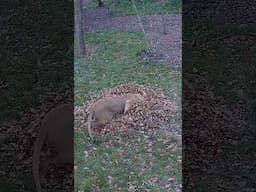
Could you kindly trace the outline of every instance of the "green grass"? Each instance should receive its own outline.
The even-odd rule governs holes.
[[[134,0],[136,6],[139,14],[145,15],[148,14],[174,14],[181,13],[182,8],[181,4],[182,6],[181,0]],[[132,3],[130,0],[122,0],[121,3],[115,5],[112,11],[119,15],[132,15],[136,14],[136,12]],[[98,6],[97,1],[92,1],[88,4],[85,4],[85,7],[89,7],[94,8]],[[110,0],[106,0],[105,3],[105,7],[109,7],[111,1]]]
[[[129,185],[131,187],[136,186],[139,191],[176,191],[175,187],[181,184],[181,163],[179,160],[181,157],[181,151],[179,150],[173,153],[167,151],[166,147],[174,142],[171,136],[164,136],[159,133],[154,136],[150,139],[154,146],[150,147],[145,143],[145,137],[148,133],[142,133],[135,131],[127,136],[123,136],[116,133],[109,137],[100,139],[96,144],[92,142],[80,132],[75,132],[75,166],[77,167],[75,173],[75,191],[94,191],[97,185],[101,192],[106,191],[128,191]],[[147,43],[142,33],[120,32],[101,32],[99,33],[90,33],[86,34],[87,48],[89,55],[84,58],[75,57],[75,105],[80,105],[87,100],[92,98],[104,89],[116,86],[122,83],[133,82],[151,87],[155,87],[162,88],[167,96],[178,104],[179,108],[172,119],[168,123],[169,126],[181,127],[181,70],[162,65],[142,61],[136,56],[147,49]],[[173,177],[175,180],[173,184],[168,183],[168,179]],[[123,142],[115,140],[115,136],[121,137]],[[110,184],[108,178],[113,178]],[[146,152],[151,148],[152,153]]]

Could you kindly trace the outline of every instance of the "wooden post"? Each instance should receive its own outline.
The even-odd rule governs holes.
[[[85,47],[85,41],[84,25],[83,13],[82,0],[74,0],[75,6],[75,40],[77,50],[77,54],[80,55],[85,55],[86,52]]]

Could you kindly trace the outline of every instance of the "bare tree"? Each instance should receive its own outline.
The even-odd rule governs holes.
[[[75,6],[75,39],[77,51],[78,56],[79,55],[85,55],[86,52],[85,47],[85,37],[84,32],[85,34],[84,27],[83,9],[82,6],[82,0],[74,0]]]

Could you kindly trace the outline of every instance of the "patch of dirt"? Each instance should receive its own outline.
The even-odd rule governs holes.
[[[148,39],[151,45],[151,51],[156,55],[161,55],[161,60],[155,59],[151,60],[151,56],[147,60],[160,63],[165,63],[169,65],[181,65],[182,59],[181,51],[182,39],[182,24],[181,15],[177,14],[167,14],[165,15],[141,15],[140,18]],[[85,26],[86,32],[109,31],[124,31],[135,32],[142,31],[139,22],[137,15],[127,16],[115,16],[110,14],[107,9],[103,8],[99,8],[89,9],[90,8],[84,10],[85,20]]]
[[[89,109],[91,105],[100,99],[112,97],[128,93],[135,93],[144,94],[144,100],[141,102],[134,105],[130,111],[126,114],[114,119],[108,124],[103,128],[95,130],[93,131],[104,134],[117,130],[121,130],[123,133],[130,129],[145,130],[150,130],[154,129],[159,128],[167,121],[171,114],[176,108],[176,104],[170,101],[166,98],[161,90],[154,90],[140,85],[129,83],[127,84],[123,84],[114,88],[104,91],[100,94],[94,99],[90,101],[85,102],[82,106],[75,108],[75,121],[78,129],[86,129],[87,125],[86,124]]]

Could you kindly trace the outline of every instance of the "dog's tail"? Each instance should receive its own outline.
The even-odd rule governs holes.
[[[91,127],[93,115],[93,110],[91,109],[90,108],[87,122],[88,132],[90,137],[93,141],[93,137]]]
[[[40,129],[37,137],[35,143],[33,152],[32,163],[32,170],[34,182],[36,186],[38,192],[42,192],[42,190],[40,182],[39,170],[40,156],[41,149],[46,138],[47,134],[47,127],[46,122],[43,121],[42,125]]]

